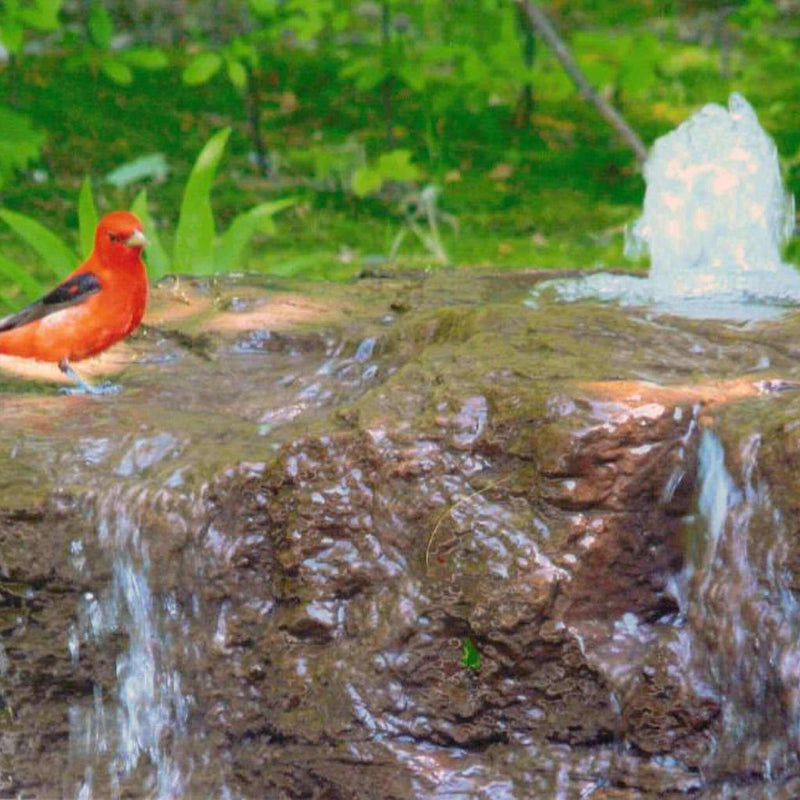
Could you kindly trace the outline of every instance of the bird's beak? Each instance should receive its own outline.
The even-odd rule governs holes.
[[[135,230],[128,238],[123,241],[125,245],[132,248],[144,248],[147,244],[147,240],[142,231],[140,230]]]

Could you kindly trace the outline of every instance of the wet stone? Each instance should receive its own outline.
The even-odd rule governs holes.
[[[527,308],[522,302],[535,278],[431,276],[417,280],[364,280],[352,288],[243,280],[211,286],[185,281],[179,301],[165,285],[154,292],[151,330],[129,344],[140,356],[118,378],[125,390],[113,398],[59,397],[49,388],[3,382],[4,425],[0,427],[0,755],[0,793],[5,796],[370,798],[579,796],[608,797],[733,796],[746,781],[750,798],[792,789],[800,692],[793,648],[798,567],[800,407],[792,392],[759,393],[757,381],[797,380],[800,369],[787,344],[797,336],[795,318],[744,329],[594,305]],[[743,355],[765,369],[740,375]]]

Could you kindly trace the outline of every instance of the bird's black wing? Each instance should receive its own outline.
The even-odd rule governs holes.
[[[92,273],[82,273],[63,282],[45,296],[15,313],[0,320],[0,333],[17,328],[68,307],[82,303],[89,297],[100,291],[102,287],[100,280]]]

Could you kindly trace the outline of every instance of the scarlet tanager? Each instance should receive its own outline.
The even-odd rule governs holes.
[[[73,379],[82,391],[93,394],[104,393],[117,387],[90,387],[72,368],[70,364],[100,353],[132,332],[141,322],[147,301],[148,289],[145,265],[142,259],[142,250],[146,243],[140,220],[131,212],[115,211],[104,216],[97,225],[93,249],[89,257],[52,291],[21,310],[0,320],[0,353],[49,362],[56,362],[63,373]]]

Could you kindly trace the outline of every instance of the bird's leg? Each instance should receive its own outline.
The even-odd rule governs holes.
[[[94,396],[116,393],[120,391],[119,385],[108,382],[95,386],[90,384],[86,381],[75,371],[66,358],[62,358],[58,363],[59,369],[76,384],[75,387],[65,387],[60,390],[67,394],[86,394]]]

